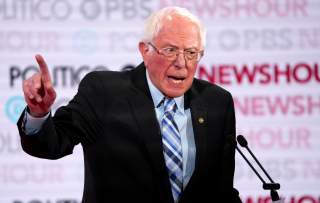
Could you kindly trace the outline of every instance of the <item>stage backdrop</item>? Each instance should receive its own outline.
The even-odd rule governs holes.
[[[320,203],[320,97],[320,4],[318,0],[143,0],[0,0],[0,170],[0,203],[47,203],[80,202],[83,188],[83,159],[81,146],[77,146],[73,154],[57,161],[42,160],[32,157],[23,152],[20,146],[16,122],[25,104],[22,92],[22,81],[38,71],[33,55],[40,52],[46,58],[58,96],[53,109],[65,104],[72,98],[82,77],[87,73],[94,70],[112,70],[123,71],[131,68],[142,62],[137,47],[141,34],[144,19],[153,11],[165,6],[174,5],[185,7],[201,18],[208,29],[205,57],[200,62],[196,77],[221,85],[233,94],[235,103],[237,120],[237,134],[242,134],[249,140],[249,145],[270,173],[274,180],[281,183],[280,193],[287,203]],[[243,201],[247,203],[270,203],[269,195],[241,157],[237,154],[235,184],[241,194]]]

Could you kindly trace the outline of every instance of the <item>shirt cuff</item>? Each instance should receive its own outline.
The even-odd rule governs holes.
[[[42,126],[48,117],[49,117],[50,113],[47,113],[45,116],[41,117],[35,117],[30,114],[27,110],[25,110],[24,123],[24,130],[25,134],[30,135],[34,134],[40,131],[42,127]]]

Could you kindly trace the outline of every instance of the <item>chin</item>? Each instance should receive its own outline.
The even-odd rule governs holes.
[[[183,94],[187,91],[185,90],[168,90],[164,91],[164,93],[167,97],[176,98],[174,97],[179,97],[183,95],[185,95]]]
[[[190,89],[191,85],[192,84],[184,84],[175,86],[171,84],[163,84],[160,89],[162,93],[168,97],[169,97],[173,98],[182,96]]]

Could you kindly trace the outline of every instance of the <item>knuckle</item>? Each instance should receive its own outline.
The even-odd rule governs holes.
[[[36,92],[36,88],[35,90],[34,86],[33,86],[29,88],[30,92],[32,92],[34,95]]]
[[[54,89],[51,83],[50,82],[46,82],[48,83],[45,83],[45,88],[50,91],[54,91]]]

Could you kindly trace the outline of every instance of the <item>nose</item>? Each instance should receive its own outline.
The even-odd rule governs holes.
[[[175,66],[179,68],[184,68],[186,65],[186,60],[184,56],[184,53],[183,52],[179,52],[176,57],[176,59],[174,63]]]

